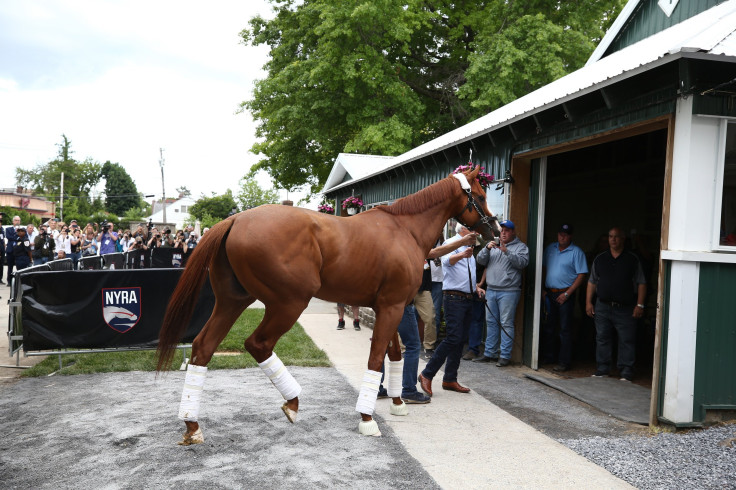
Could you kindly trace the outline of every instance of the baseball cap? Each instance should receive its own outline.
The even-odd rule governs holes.
[[[574,233],[574,229],[573,225],[569,224],[562,224],[559,229],[558,232],[565,233],[572,235]]]
[[[510,229],[515,230],[515,226],[513,222],[510,220],[506,220],[502,221],[498,224],[502,227],[505,227]]]

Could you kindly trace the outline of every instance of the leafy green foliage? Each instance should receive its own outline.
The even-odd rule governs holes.
[[[58,144],[59,150],[57,158],[45,164],[40,164],[30,170],[16,168],[16,184],[33,190],[35,195],[44,197],[52,201],[58,202],[61,195],[61,175],[64,174],[64,208],[65,214],[69,210],[71,214],[90,215],[95,209],[90,196],[91,191],[101,178],[101,165],[89,159],[79,162],[72,158],[71,142],[66,136],[62,134],[62,142]]]
[[[107,161],[102,167],[101,172],[101,176],[105,178],[105,207],[107,211],[119,215],[124,215],[130,208],[140,207],[141,203],[141,199],[136,186],[133,180],[127,172],[121,165]]]
[[[237,196],[237,200],[242,210],[253,208],[265,204],[274,204],[279,202],[279,195],[277,191],[270,189],[265,190],[261,188],[255,179],[246,177],[240,180],[240,191]]]
[[[155,351],[130,351],[93,354],[69,354],[62,357],[62,368],[58,374],[67,375],[109,372],[154,371],[156,366]],[[247,309],[236,322],[219,347],[215,355],[208,365],[209,369],[233,369],[257,367],[257,362],[244,349],[244,341],[255,329],[261,321],[265,310],[261,309]],[[317,347],[298,323],[281,338],[275,348],[277,354],[286,365],[325,367],[331,365],[325,353]],[[22,376],[33,377],[44,376],[59,370],[58,356],[52,355],[32,368],[23,372]],[[183,354],[176,354],[170,370],[177,370],[183,358]]]
[[[1,224],[4,226],[12,225],[12,218],[17,215],[21,218],[21,224],[26,225],[30,223],[37,227],[41,224],[41,220],[38,216],[21,209],[12,208],[8,206],[0,206],[0,212],[4,213],[4,215]]]
[[[201,222],[205,227],[205,218],[214,219],[216,223],[226,218],[231,213],[232,209],[237,208],[236,203],[231,190],[229,188],[224,195],[214,195],[210,197],[201,196],[189,209],[189,213]]]
[[[555,0],[510,1],[444,0],[272,0],[276,14],[270,21],[256,16],[241,34],[245,44],[270,46],[270,58],[265,66],[268,76],[257,82],[253,97],[241,105],[258,121],[257,135],[261,138],[250,150],[262,156],[249,175],[264,168],[279,186],[291,190],[307,184],[313,193],[320,191],[339,152],[397,155],[479,117],[582,66],[623,5],[623,0],[585,0],[570,2]]]

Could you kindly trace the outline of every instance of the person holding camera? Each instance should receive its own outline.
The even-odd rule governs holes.
[[[198,242],[198,238],[197,234],[193,231],[191,232],[190,232],[189,236],[186,242],[186,250],[188,254],[192,252],[196,247]]]
[[[81,248],[82,252],[82,256],[85,257],[97,255],[98,251],[98,245],[95,236],[94,231],[89,227],[85,238],[82,243]]]
[[[71,251],[71,245],[68,228],[66,225],[63,225],[60,230],[58,236],[56,240],[56,250],[57,254],[62,251],[64,252],[64,257],[69,258]]]
[[[158,248],[162,246],[162,238],[160,233],[155,227],[152,228],[150,237],[147,243],[146,242],[147,249],[151,249]]]
[[[123,233],[119,241],[119,246],[120,244],[119,251],[122,252],[127,252],[132,244],[136,241],[131,234],[130,230],[126,229]]]
[[[177,231],[174,239],[173,248],[177,249],[182,251],[182,253],[187,253],[187,249],[185,237],[182,230]]]
[[[161,247],[164,248],[172,248],[174,245],[174,241],[171,235],[171,230],[168,228],[166,228],[163,233],[161,241]]]
[[[52,236],[48,232],[48,227],[45,225],[41,225],[39,234],[34,241],[34,249],[32,253],[33,260],[35,265],[44,264],[53,259],[55,250],[55,241]]]
[[[98,235],[97,240],[99,244],[100,255],[115,253],[116,251],[115,241],[117,240],[117,233],[113,231],[113,223],[105,221],[101,225],[101,233]]]

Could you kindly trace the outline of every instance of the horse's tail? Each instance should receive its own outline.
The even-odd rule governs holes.
[[[199,293],[203,286],[209,271],[209,266],[234,223],[234,218],[229,218],[219,223],[207,231],[194,249],[181,276],[169,302],[160,331],[157,349],[157,371],[161,371],[170,365],[175,349],[188,325],[198,298]]]

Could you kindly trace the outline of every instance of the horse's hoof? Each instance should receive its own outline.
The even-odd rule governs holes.
[[[178,443],[178,445],[188,446],[194,444],[199,444],[204,442],[203,434],[200,427],[192,435],[188,432],[183,435],[183,440]]]
[[[288,407],[286,403],[284,403],[281,408],[284,413],[289,421],[293,424],[296,420],[297,416],[297,411],[292,410]]]
[[[405,416],[409,414],[408,409],[406,404],[402,399],[402,404],[398,405],[392,403],[390,407],[390,411],[391,415],[398,416]]]
[[[379,437],[382,435],[375,420],[368,421],[361,421],[359,424],[359,431],[362,435]]]

